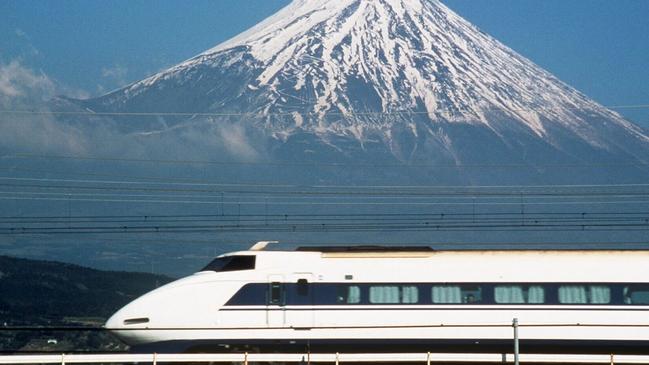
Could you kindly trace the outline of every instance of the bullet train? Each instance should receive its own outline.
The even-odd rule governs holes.
[[[131,302],[112,316],[104,326],[138,352],[288,351],[335,352],[426,351],[511,352],[513,347],[513,319],[517,318],[521,352],[617,353],[649,353],[649,251],[579,251],[511,250],[437,251],[427,247],[310,247],[289,251],[265,250],[265,241],[248,250],[221,255],[199,272],[159,288]]]

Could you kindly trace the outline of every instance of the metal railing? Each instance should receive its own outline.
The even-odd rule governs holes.
[[[39,364],[102,364],[149,363],[155,365],[159,362],[168,363],[240,363],[246,365],[257,362],[272,363],[299,363],[303,364],[318,363],[328,363],[338,365],[342,363],[416,363],[429,365],[435,363],[506,363],[517,365],[521,363],[566,364],[649,364],[649,355],[603,354],[519,354],[519,327],[533,326],[535,325],[521,325],[516,317],[509,326],[513,327],[513,353],[435,353],[431,352],[423,353],[250,353],[160,354],[156,353],[142,354],[126,354],[122,353],[110,354],[44,354],[0,355],[0,365]],[[579,324],[574,326],[583,326]]]
[[[315,363],[343,364],[348,363],[389,363],[393,362],[425,364],[454,363],[512,363],[516,360],[514,354],[446,353],[314,353],[310,354],[300,353],[244,353],[230,354],[226,353],[212,354],[157,354],[84,354],[12,355],[0,356],[0,364],[7,365],[32,364],[115,364],[132,363],[157,365],[158,362],[169,363],[230,363],[234,362],[246,365],[250,363],[263,362],[300,363],[304,364]],[[575,364],[649,364],[649,355],[605,355],[537,354],[519,354],[519,359],[522,363]]]

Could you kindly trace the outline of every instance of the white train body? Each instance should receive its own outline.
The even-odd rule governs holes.
[[[345,351],[366,349],[393,350],[397,349],[503,351],[512,347],[512,319],[518,318],[521,344],[537,351],[560,348],[572,351],[618,351],[649,352],[649,251],[383,251],[377,250],[330,251],[243,251],[220,256],[212,265],[212,270],[202,271],[159,288],[130,303],[109,319],[105,326],[129,344],[157,346],[155,351],[176,350],[211,350],[216,346],[246,349],[293,347]]]

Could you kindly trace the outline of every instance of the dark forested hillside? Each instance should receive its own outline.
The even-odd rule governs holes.
[[[10,330],[12,327],[21,326],[87,326],[98,327],[113,313],[122,306],[139,296],[171,280],[170,278],[153,274],[101,271],[74,265],[54,262],[29,260],[0,256],[0,351],[29,350],[73,350],[118,348],[115,340],[102,333],[85,333],[40,331],[36,332]]]

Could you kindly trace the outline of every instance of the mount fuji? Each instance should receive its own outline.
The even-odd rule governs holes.
[[[371,170],[346,172],[345,180],[370,174],[389,176],[380,165],[420,166],[395,175],[410,181],[473,184],[595,182],[625,182],[646,179],[649,160],[649,136],[647,132],[595,102],[468,22],[437,0],[295,0],[279,12],[240,35],[171,68],[100,97],[86,100],[68,100],[66,107],[82,108],[103,115],[131,113],[133,123],[115,123],[125,131],[147,139],[192,130],[206,135],[235,129],[251,152],[247,157],[230,148],[231,157],[293,162],[374,164]],[[320,175],[316,181],[338,180]]]

